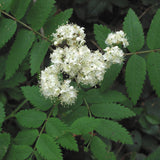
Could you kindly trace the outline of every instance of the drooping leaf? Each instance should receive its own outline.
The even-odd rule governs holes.
[[[27,20],[28,24],[30,24],[33,29],[38,30],[43,26],[47,19],[53,7],[53,5],[55,2],[55,0],[37,0],[31,7],[27,15]]]
[[[126,70],[125,78],[127,90],[128,94],[132,101],[134,105],[138,102],[137,101],[139,98],[142,91],[143,85],[145,79],[146,71],[146,67],[145,60],[141,57],[137,55],[132,55],[128,61],[127,63]]]
[[[160,97],[160,62],[159,64],[160,60],[160,54],[158,53],[153,53],[155,52],[151,53],[150,53],[147,58],[147,69],[150,81],[153,87],[153,88],[156,92],[159,97]]]
[[[16,116],[18,123],[24,127],[29,128],[37,128],[41,126],[46,118],[46,114],[43,112],[32,109],[28,109],[30,110],[22,110],[16,114]]]
[[[132,139],[132,137],[130,136],[128,131],[122,126],[118,123],[111,120],[99,119],[95,119],[98,121],[98,125],[97,125],[95,130],[102,136],[107,138],[116,142],[118,141],[124,144],[133,144]]]
[[[0,9],[4,10],[8,12],[10,9],[12,2],[12,0],[0,0]]]
[[[23,15],[24,16],[29,5],[31,1],[32,0],[24,0],[26,1],[18,0],[14,0],[12,3],[11,12],[16,18],[20,20],[22,17],[23,19]]]
[[[38,130],[34,129],[25,129],[19,132],[18,133],[16,137],[14,139],[14,143],[18,145],[32,145],[38,136],[39,134]]]
[[[44,40],[39,41],[41,42],[36,42],[32,48],[31,52],[30,53],[31,57],[30,61],[31,67],[30,65],[31,69],[31,75],[33,75],[40,70],[40,66],[47,52],[49,46],[49,42],[48,42]]]
[[[150,154],[145,160],[158,160],[160,156],[160,147],[158,147],[155,151]]]
[[[50,35],[50,34],[55,32],[58,27],[59,26],[63,24],[67,23],[67,22],[71,16],[73,12],[73,9],[68,9],[64,11],[59,13],[60,14],[58,14],[54,16],[49,17],[49,18],[45,24],[44,26],[44,30],[46,35]]]
[[[10,135],[6,133],[0,133],[0,159],[2,159],[6,153],[8,149],[10,142]]]
[[[66,131],[69,131],[69,129],[66,124],[63,123],[60,119],[56,118],[49,118],[49,119],[46,124],[46,130],[47,134],[48,134],[53,137],[59,137],[63,135]]]
[[[103,103],[101,104],[94,104],[90,106],[91,112],[97,117],[101,117],[110,118],[118,120],[120,119],[127,118],[134,116],[135,116],[135,113],[129,109],[124,107],[124,106],[119,105],[121,104],[111,103]]]
[[[92,153],[97,160],[116,160],[116,158],[113,152],[110,152],[106,150],[107,146],[99,137],[95,136],[92,138],[92,140],[90,145],[90,149]]]
[[[1,128],[1,126],[5,118],[5,113],[4,106],[0,101],[0,128]],[[1,129],[0,129],[0,130],[1,130]]]
[[[129,9],[127,16],[125,18],[123,25],[123,29],[127,36],[129,43],[129,44],[128,48],[130,52],[135,52],[139,50],[143,47],[144,43],[144,36],[143,29],[141,23],[138,18],[134,11],[131,9]]]
[[[27,159],[32,152],[32,148],[26,145],[12,145],[11,148],[10,148],[6,158],[6,160],[12,160],[10,159],[15,160],[22,160]]]
[[[109,30],[106,26],[95,24],[94,25],[94,30],[95,38],[97,42],[102,49],[104,49],[108,46],[105,44],[105,41],[109,33],[111,32],[110,29]]]
[[[8,43],[9,38],[10,40],[11,38],[14,34],[16,30],[17,26],[16,22],[10,19],[5,18],[1,18],[0,21],[0,48],[2,48],[7,41]]]
[[[82,117],[78,119],[72,123],[71,127],[73,131],[73,133],[78,135],[79,134],[86,134],[94,130],[98,124],[96,120],[94,118],[88,117]]]
[[[31,104],[37,108],[42,109],[40,110],[45,111],[47,110],[53,105],[50,100],[46,100],[41,94],[38,86],[31,86],[33,87],[29,86],[25,86],[27,87],[21,87],[23,93],[27,100],[31,102]]]
[[[115,64],[111,65],[111,67],[109,69],[108,68],[104,76],[104,78],[101,84],[101,91],[103,92],[110,88],[112,85],[114,81],[115,81],[119,74],[121,70],[123,65],[121,64]]]
[[[8,79],[13,76],[14,72],[15,73],[19,66],[20,65],[27,54],[35,38],[35,36],[33,32],[26,30],[23,29],[19,31],[16,37],[16,39],[14,43],[11,48],[10,52],[8,56],[8,58],[6,62],[6,79]]]
[[[72,134],[68,134],[70,133],[66,134],[57,139],[56,142],[62,146],[62,147],[67,149],[70,150],[77,151],[78,153],[78,146],[76,141]]]
[[[100,89],[92,89],[88,91],[85,94],[85,99],[86,99],[88,103],[94,104],[105,103],[119,102],[123,102],[127,100],[127,97],[120,92],[113,90],[108,90],[107,92],[103,92],[103,94]]]
[[[156,13],[152,20],[147,36],[147,44],[150,49],[155,49],[160,48],[160,44],[157,42],[159,42],[160,30],[159,25],[160,27],[160,8]]]
[[[49,136],[50,135],[43,134],[41,135],[40,136],[36,144],[37,151],[46,159],[49,160],[60,160],[64,159],[62,157],[61,150],[60,150],[58,145],[55,143],[54,139]]]

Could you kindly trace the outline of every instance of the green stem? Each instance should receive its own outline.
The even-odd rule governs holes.
[[[26,24],[19,20],[14,17],[6,12],[0,9],[0,12],[7,16],[13,20],[19,23],[25,27],[26,28],[30,30],[44,39],[51,43],[54,43],[52,41],[40,33],[36,31],[32,28]]]
[[[5,118],[5,120],[9,120],[7,119],[14,117],[17,111],[18,112],[19,111],[22,106],[23,108],[23,106],[27,101],[27,99],[25,99],[12,113]]]

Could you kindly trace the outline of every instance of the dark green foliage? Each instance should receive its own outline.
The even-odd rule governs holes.
[[[17,26],[16,22],[12,20],[5,18],[0,18],[0,36],[1,34],[0,39],[0,48],[3,47],[6,42],[8,42],[8,40],[12,37],[16,30]]]
[[[123,24],[123,29],[126,34],[127,34],[127,39],[128,37],[129,44],[128,48],[130,52],[134,52],[139,50],[143,47],[144,43],[144,35],[142,26],[137,16],[133,10],[131,9],[129,9],[127,16],[126,15],[125,20]]]
[[[41,154],[39,155],[43,155],[41,156],[48,160],[62,160],[61,151],[59,148],[59,146],[55,143],[54,139],[49,136],[50,135],[42,134],[39,138],[36,144],[37,151]]]
[[[160,156],[160,147],[158,147],[155,151],[148,156],[145,160],[158,160]]]
[[[132,101],[134,105],[138,102],[137,101],[139,98],[142,91],[143,85],[145,79],[146,71],[146,67],[145,60],[141,57],[137,55],[132,55],[128,61],[127,63],[126,70],[125,78],[127,90],[128,94]]]
[[[19,124],[24,127],[29,128],[36,128],[40,127],[46,118],[46,114],[43,112],[37,110],[31,109],[27,110],[22,110],[16,114],[16,117]]]
[[[118,120],[121,119],[128,118],[136,115],[135,114],[135,113],[129,109],[127,108],[125,108],[125,107],[115,103],[103,103],[101,104],[95,104],[91,105],[91,107],[90,108],[92,113],[97,117],[103,117],[101,118],[105,117],[107,118],[118,119]]]
[[[38,30],[43,26],[47,19],[53,7],[53,5],[55,2],[55,0],[38,0],[34,3],[36,4],[33,4],[29,11],[27,15],[27,20],[28,24],[30,24],[33,29]]]
[[[94,136],[91,143],[90,149],[92,153],[97,160],[116,160],[116,158],[114,154],[114,153],[107,151],[107,146],[99,137],[95,136]]]
[[[1,127],[5,117],[5,113],[4,106],[1,101],[0,104],[0,129],[1,131]]]
[[[160,23],[160,9],[159,9],[156,14],[153,18],[148,32],[147,37],[147,44],[150,49],[155,49],[160,48],[160,44],[156,42],[159,42],[160,32],[160,27],[159,29]]]
[[[32,145],[35,141],[39,134],[38,130],[34,129],[22,129],[24,130],[20,131],[14,139],[14,143],[18,145]]]
[[[55,32],[58,27],[59,26],[66,23],[69,19],[71,16],[73,12],[73,9],[68,9],[63,12],[60,12],[60,13],[54,16],[50,16],[47,21],[45,25],[44,26],[45,33],[46,35],[50,35],[50,34]]]
[[[11,13],[18,19],[24,18],[22,17],[24,16],[29,5],[31,1],[32,0],[24,0],[26,1],[19,0],[15,0],[12,2]]]
[[[35,36],[33,32],[26,30],[23,29],[19,31],[16,37],[16,39],[13,45],[12,46],[12,47],[8,56],[8,58],[6,62],[6,79],[7,79],[11,78],[18,68],[19,66],[20,65],[27,54],[35,38]]]
[[[158,53],[152,52],[154,53],[150,53],[147,57],[147,69],[150,81],[153,87],[153,88],[156,92],[159,97],[160,97],[160,82],[159,84],[160,80],[160,54]]]
[[[39,72],[40,68],[40,66],[46,54],[50,43],[44,40],[40,40],[40,42],[35,42],[35,44],[34,44],[30,53],[31,57],[30,62],[31,66],[30,64],[31,70],[31,75],[33,75],[38,72]]]
[[[3,158],[7,151],[10,143],[10,135],[6,133],[0,133],[0,160]]]
[[[13,0],[0,0],[0,9],[4,10],[8,12],[9,11]]]
[[[108,46],[106,46],[105,41],[109,33],[110,33],[110,29],[109,29],[106,27],[102,25],[94,24],[94,30],[95,38],[97,42],[102,49],[104,49]]]
[[[25,86],[27,87],[23,87],[21,88],[24,95],[27,100],[37,108],[43,110],[41,111],[45,111],[47,110],[53,105],[50,100],[46,100],[41,94],[38,86],[34,86],[30,87],[31,86]]]
[[[105,91],[110,88],[115,80],[118,76],[121,70],[123,65],[121,64],[115,64],[111,65],[111,67],[109,69],[108,68],[104,76],[104,78],[101,84],[101,90],[102,92]]]
[[[29,156],[32,152],[32,148],[26,145],[12,145],[11,148],[10,148],[6,158],[6,160],[12,160],[10,159],[15,160],[23,160],[29,157]]]

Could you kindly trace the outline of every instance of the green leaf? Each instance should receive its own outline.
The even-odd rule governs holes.
[[[1,127],[3,122],[5,118],[5,113],[4,106],[0,101],[0,129]]]
[[[20,65],[27,54],[35,38],[35,36],[33,32],[26,30],[23,29],[19,31],[16,37],[16,39],[14,43],[11,48],[10,52],[8,56],[8,58],[6,62],[6,79],[8,79],[15,73],[19,66]]]
[[[18,0],[14,0],[12,4],[11,11],[11,12],[16,18],[20,20],[22,17],[23,19],[23,15],[24,16],[31,1],[32,0],[24,0],[26,1]]]
[[[0,56],[0,68],[4,68],[5,68],[6,56]],[[0,79],[2,79],[4,75],[5,71],[4,69],[2,71],[1,69],[0,75]]]
[[[46,100],[41,94],[38,86],[28,86],[24,87],[21,87],[23,93],[26,99],[31,102],[31,104],[37,108],[43,110],[41,111],[45,111],[47,110],[53,105],[50,100]]]
[[[31,58],[30,62],[31,66],[30,65],[31,69],[31,73],[32,77],[36,72],[39,72],[40,68],[40,66],[47,52],[49,46],[49,42],[48,42],[44,40],[39,41],[41,42],[36,42],[32,48],[31,53],[30,51]]]
[[[103,103],[101,104],[94,104],[90,106],[91,112],[97,117],[101,117],[110,118],[118,120],[120,119],[127,118],[134,116],[135,116],[135,113],[129,109],[124,107],[124,106],[119,105],[121,104],[111,103]]]
[[[105,44],[105,41],[109,33],[111,32],[110,29],[109,30],[106,26],[95,24],[94,25],[94,32],[95,38],[97,42],[102,49],[104,49],[108,46]]]
[[[49,136],[45,134],[42,134],[38,140],[36,144],[36,147],[38,151],[45,159],[50,160],[60,160],[64,159],[62,157],[61,151],[59,147],[55,142],[54,139]]]
[[[139,19],[135,13],[132,9],[129,9],[127,16],[125,18],[123,25],[123,29],[127,36],[129,43],[129,44],[128,48],[130,52],[135,52],[139,50],[143,47],[144,43],[144,35],[142,26],[140,21],[139,20]]]
[[[153,53],[155,52],[151,53],[147,56],[147,69],[150,81],[154,89],[159,97],[160,97],[160,82],[159,84],[160,80],[160,62],[159,64],[160,60],[160,54],[158,53]]]
[[[156,49],[160,48],[160,44],[157,42],[159,42],[160,32],[160,27],[159,29],[160,23],[160,10],[159,8],[152,20],[147,36],[147,44],[150,49]]]
[[[13,0],[0,0],[0,9],[4,10],[8,12],[9,11]]]
[[[4,44],[8,42],[14,34],[16,30],[17,26],[16,22],[10,19],[5,18],[1,18],[0,21],[0,36],[1,34],[0,39],[0,47],[1,49],[4,45]]]
[[[82,134],[86,134],[94,130],[98,123],[97,122],[94,118],[84,117],[82,117],[78,119],[72,123],[71,127],[73,131],[73,133],[77,134],[78,135]]]
[[[158,160],[160,156],[160,147],[158,147],[155,151],[150,154],[145,160]]]
[[[72,134],[68,134],[70,133],[66,134],[57,139],[56,142],[62,146],[62,147],[67,149],[70,150],[77,151],[77,153],[79,149],[78,148],[77,142],[76,141]]]
[[[137,101],[139,98],[142,91],[143,85],[145,79],[146,71],[146,67],[145,60],[141,57],[137,55],[132,55],[128,61],[127,63],[125,77],[126,85],[128,94],[132,101],[134,105],[138,102]]]
[[[95,104],[104,103],[120,102],[123,102],[127,100],[127,97],[120,92],[112,90],[108,90],[107,92],[103,92],[103,93],[99,90],[101,89],[92,89],[88,91],[87,91],[85,95],[85,99],[87,100],[87,103]]]
[[[26,78],[23,73],[17,72],[19,73],[14,74],[14,76],[7,80],[0,80],[0,87],[1,89],[6,88],[13,88],[17,86],[21,83],[27,80],[26,79]]]
[[[99,119],[95,119],[98,121],[98,125],[97,125],[95,130],[102,136],[107,138],[116,142],[118,142],[118,141],[124,144],[133,144],[132,139],[132,137],[130,136],[128,131],[122,126],[118,123],[110,120]]]
[[[38,30],[43,26],[47,19],[53,7],[53,5],[55,2],[55,0],[37,0],[31,7],[27,15],[27,20],[28,24],[30,24],[33,29]]]
[[[12,145],[7,155],[6,160],[23,160],[27,159],[32,152],[32,148],[26,145]]]
[[[10,143],[10,135],[6,133],[0,133],[0,160],[3,158],[7,151]]]
[[[111,67],[109,69],[108,68],[104,76],[104,78],[101,84],[101,91],[103,92],[110,88],[115,80],[118,76],[121,70],[123,65],[121,64],[115,64],[111,65]]]
[[[107,146],[99,137],[95,136],[92,138],[92,140],[90,145],[90,149],[92,153],[97,160],[116,160],[116,158],[114,154],[115,153],[110,152],[106,150]]]
[[[16,137],[14,139],[14,143],[20,145],[32,145],[35,141],[39,134],[38,130],[34,129],[25,129],[19,132],[18,133]]]
[[[46,124],[46,130],[47,134],[48,134],[53,137],[57,137],[56,138],[61,136],[64,135],[65,132],[70,130],[69,129],[67,126],[67,125],[64,124],[60,119],[56,118],[49,118]]]
[[[67,23],[67,22],[71,16],[73,12],[73,9],[68,9],[63,12],[60,12],[60,13],[54,16],[49,17],[47,21],[44,26],[44,30],[46,35],[50,35],[50,34],[55,32],[58,27],[59,26],[63,24]]]
[[[37,128],[41,126],[46,118],[46,114],[44,112],[33,110],[35,109],[31,109],[27,110],[22,110],[16,114],[16,116],[18,123],[24,127],[31,128]]]

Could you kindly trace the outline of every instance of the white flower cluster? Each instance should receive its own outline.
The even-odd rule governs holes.
[[[52,65],[48,67],[43,71],[41,71],[40,82],[41,91],[44,96],[51,99],[58,98],[61,102],[61,104],[65,104],[70,105],[74,103],[77,97],[77,91],[74,87],[70,85],[71,80],[75,80],[77,83],[85,85],[95,86],[103,80],[106,69],[110,67],[111,64],[116,63],[121,63],[123,60],[123,51],[117,46],[112,47],[108,47],[104,50],[105,54],[100,53],[98,50],[93,52],[85,45],[85,36],[84,29],[75,24],[67,24],[59,27],[56,31],[57,32],[52,34],[54,43],[57,48],[50,55]],[[60,81],[60,74],[63,77]],[[66,80],[66,74],[69,77]],[[63,48],[62,45],[60,45],[63,44]]]
[[[103,56],[105,61],[108,62],[109,67],[112,64],[118,63],[121,64],[123,62],[124,58],[124,54],[123,50],[118,47],[118,45],[122,45],[125,49],[129,44],[128,41],[126,37],[126,34],[121,30],[122,31],[118,31],[114,33],[110,33],[105,41],[105,43],[109,46],[104,49],[105,53]]]

